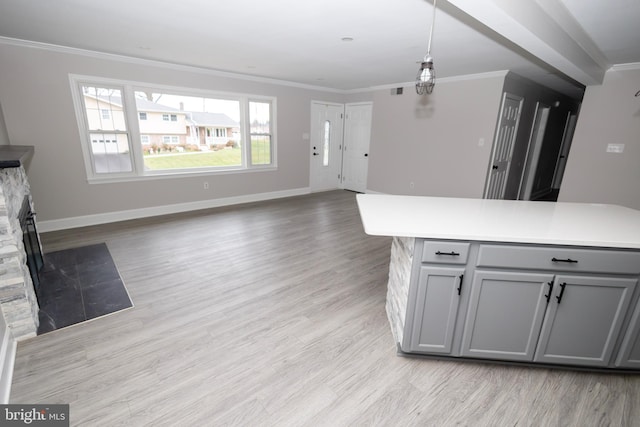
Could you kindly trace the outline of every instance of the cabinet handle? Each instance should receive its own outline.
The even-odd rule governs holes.
[[[461,295],[462,281],[463,283],[464,274],[461,274],[459,277],[459,285],[457,289],[458,296],[459,295]]]
[[[444,252],[438,251],[434,253],[437,255],[442,255],[455,256],[459,256],[460,254],[456,252]]]
[[[557,262],[574,263],[579,263],[577,262],[579,261],[568,258],[566,259],[560,259],[553,257],[552,260],[553,262]]]
[[[549,287],[548,294],[545,295],[545,297],[547,301],[549,304],[553,289],[553,281],[549,281],[547,284]]]
[[[559,296],[556,296],[557,302],[559,305],[561,301],[566,287],[567,283],[562,283],[559,285],[561,289],[560,294]]]

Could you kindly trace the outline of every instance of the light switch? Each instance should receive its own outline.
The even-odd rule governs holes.
[[[611,143],[607,145],[606,152],[609,153],[623,153],[625,145],[626,144],[613,144]]]

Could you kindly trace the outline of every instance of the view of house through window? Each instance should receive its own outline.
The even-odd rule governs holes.
[[[105,84],[79,79],[73,96],[83,141],[88,177],[92,179],[130,178],[138,176],[183,173],[219,170],[236,171],[275,165],[275,144],[273,124],[275,98],[251,97],[242,94],[217,96],[214,92],[199,91],[176,88],[175,90],[149,88],[112,80]]]
[[[129,135],[122,103],[122,94],[120,89],[115,88],[91,86],[82,86],[86,116],[86,124],[89,134],[89,138],[92,154],[92,167],[96,174],[132,172],[132,161],[129,146]]]
[[[138,119],[139,131],[148,138],[141,140],[145,170],[185,169],[209,167],[242,166],[242,144],[240,120],[240,102],[236,100],[217,99],[160,93],[150,93],[135,91],[135,100],[139,118],[144,113],[145,119]]]

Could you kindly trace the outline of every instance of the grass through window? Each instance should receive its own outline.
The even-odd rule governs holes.
[[[181,169],[198,168],[220,166],[242,166],[242,160],[241,149],[236,148],[232,149],[225,149],[217,151],[203,152],[172,153],[152,155],[144,155],[144,163],[147,170]]]

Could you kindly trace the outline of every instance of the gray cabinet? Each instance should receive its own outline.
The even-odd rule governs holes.
[[[575,276],[513,272],[497,272],[475,271],[462,345],[461,354],[470,357],[593,366],[607,366],[610,360],[635,288],[637,280],[624,278]]]
[[[552,283],[553,275],[532,273],[475,271],[471,285],[471,293],[461,349],[461,355],[469,357],[525,361],[532,361],[536,347],[547,304],[549,289],[548,283]]]
[[[402,347],[403,351],[473,358],[596,367],[640,369],[640,313],[638,280],[640,273],[640,252],[599,248],[587,248],[425,240],[416,240]]]
[[[534,360],[540,362],[595,366],[607,366],[610,360],[634,291],[637,279],[624,278],[577,276],[559,275],[555,278],[553,295],[550,301],[540,337]]]
[[[638,304],[635,310],[628,329],[626,333],[616,361],[616,366],[626,368],[640,368],[640,304]]]
[[[442,354],[447,354],[451,353],[462,283],[464,276],[464,268],[458,267],[421,266],[417,283],[417,288],[415,304],[412,321],[412,329],[409,336],[408,351]]]

